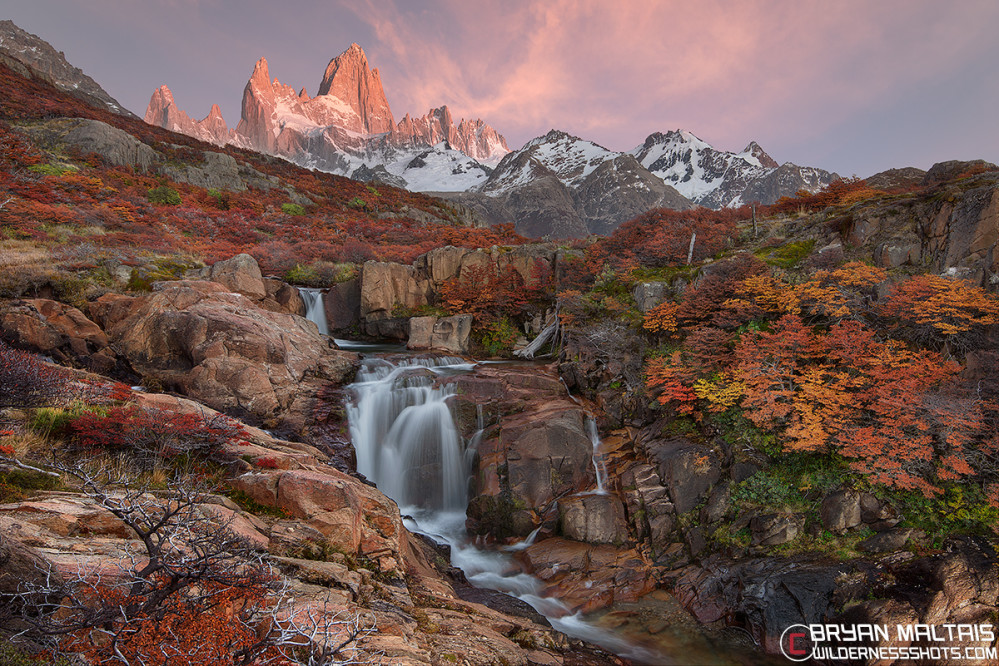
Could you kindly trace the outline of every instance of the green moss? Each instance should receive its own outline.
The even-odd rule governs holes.
[[[306,211],[301,205],[293,203],[284,203],[281,207],[283,213],[292,216],[301,216],[305,215]]]
[[[28,171],[42,175],[53,176],[60,176],[66,173],[78,171],[78,169],[74,167],[64,165],[42,164],[28,166]]]
[[[766,247],[758,249],[755,254],[770,265],[785,269],[791,269],[797,267],[813,250],[815,243],[814,239],[793,242],[777,247]]]

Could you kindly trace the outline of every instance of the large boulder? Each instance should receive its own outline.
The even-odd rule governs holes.
[[[413,266],[386,262],[366,261],[362,268],[360,302],[360,314],[362,318],[370,320],[388,319],[393,317],[397,308],[411,310],[428,303],[430,290],[428,281],[420,276]]]
[[[557,499],[596,487],[592,462],[593,444],[584,426],[585,413],[568,395],[558,378],[539,368],[481,368],[475,374],[455,377],[456,389],[455,410],[459,427],[465,436],[472,436],[481,425],[485,426],[478,446],[473,495],[468,512],[474,531],[499,537],[526,536],[541,521],[551,521],[553,527],[558,518]]]
[[[243,253],[222,261],[216,262],[211,268],[207,276],[209,280],[223,285],[231,291],[241,294],[255,300],[263,299],[268,295],[259,266],[252,256]]]
[[[292,426],[302,426],[311,416],[312,399],[324,383],[345,384],[353,373],[355,355],[334,349],[330,340],[319,334],[314,324],[300,317],[263,310],[247,298],[213,282],[178,281],[155,284],[153,293],[124,302],[120,296],[99,299],[91,310],[101,314],[108,334],[135,370],[219,410],[249,413],[258,418],[280,417]]]
[[[674,438],[669,440],[644,442],[644,446],[651,460],[655,462],[660,476],[668,490],[677,513],[682,514],[694,509],[708,493],[721,476],[720,464],[716,453],[711,449],[683,438]]]
[[[79,310],[66,304],[46,299],[29,299],[10,305],[0,316],[0,337],[13,345],[49,355],[65,363],[73,363],[100,372],[110,371],[116,364],[115,353],[109,347],[109,341],[103,330]]]
[[[360,322],[361,306],[361,279],[356,277],[350,280],[335,285],[324,295],[324,306],[328,324],[331,331],[352,329]]]
[[[279,312],[285,312],[304,317],[307,312],[306,306],[298,288],[274,278],[264,278],[263,281],[267,296],[260,304],[264,308]]]
[[[419,350],[433,349],[452,352],[458,354],[467,354],[470,348],[470,337],[473,319],[471,315],[456,315],[448,317],[412,317],[410,321],[408,348]]]
[[[332,468],[324,468],[316,470],[292,470],[244,474],[231,483],[259,503],[284,509],[294,519],[319,532],[336,549],[349,554],[360,555],[378,561],[384,571],[396,571],[400,569],[403,556],[408,553],[407,536],[396,504],[376,489]]]
[[[833,492],[824,498],[820,508],[820,515],[824,528],[835,534],[843,534],[848,530],[861,524],[862,520],[861,493],[849,489]]]

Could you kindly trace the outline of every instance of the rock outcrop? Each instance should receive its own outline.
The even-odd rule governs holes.
[[[845,245],[870,247],[875,261],[884,268],[892,268],[908,264],[928,267],[934,273],[945,273],[972,281],[988,289],[995,289],[999,281],[999,192],[999,172],[991,171],[968,175],[969,163],[947,163],[930,171],[940,178],[943,174],[964,175],[960,179],[939,185],[929,192],[917,193],[906,199],[858,206],[842,219],[841,234]]]
[[[116,364],[116,355],[109,347],[109,341],[103,330],[76,308],[59,302],[45,299],[28,299],[6,308],[0,316],[0,335],[6,341],[16,346],[51,356],[65,363],[74,364],[99,372],[110,372]]]
[[[149,171],[160,159],[160,155],[153,149],[126,132],[96,120],[58,118],[27,126],[23,130],[36,142],[44,147],[74,150],[80,154],[96,153],[110,164],[117,166],[133,167],[143,171]]]
[[[92,310],[113,342],[137,372],[220,410],[253,415],[257,419],[278,418],[300,427],[309,419],[311,402],[324,382],[345,383],[353,371],[353,355],[334,350],[329,339],[320,335],[314,324],[300,317],[260,309],[246,297],[213,282],[179,281],[156,284],[151,295],[138,297],[104,296],[92,305]]]
[[[479,445],[473,496],[468,513],[475,525],[473,530],[502,538],[513,536],[525,537],[537,526],[547,521],[554,529],[559,517],[558,500],[574,493],[595,488],[595,479],[592,461],[592,442],[584,427],[585,413],[577,404],[571,401],[560,382],[550,374],[533,371],[495,371],[480,369],[473,375],[455,378],[458,390],[457,405],[460,424],[465,431],[474,430],[477,422],[476,412],[481,408],[487,425]]]
[[[448,317],[412,317],[409,322],[409,338],[406,347],[416,350],[427,350],[432,349],[446,351],[457,354],[467,354],[470,349],[470,337],[472,325],[472,315],[457,315]]]

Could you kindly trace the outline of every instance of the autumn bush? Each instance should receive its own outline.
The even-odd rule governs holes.
[[[132,405],[110,407],[100,412],[85,412],[68,419],[62,430],[72,441],[76,449],[90,452],[113,453],[128,450],[139,462],[147,466],[155,462],[185,456],[225,462],[231,459],[225,448],[245,440],[246,432],[238,423],[222,415],[179,414],[175,412],[147,409]]]
[[[12,348],[4,342],[0,340],[0,384],[3,388],[0,392],[0,409],[19,409],[51,405],[68,395],[70,391],[68,384],[70,380],[69,373],[58,367],[45,362],[37,355]]]
[[[755,427],[776,436],[781,453],[837,456],[869,485],[939,498],[954,483],[975,479],[984,487],[999,481],[999,442],[991,397],[963,382],[955,355],[981,346],[999,327],[999,299],[963,282],[925,275],[901,280],[880,300],[876,290],[888,279],[884,271],[858,262],[817,272],[799,283],[772,274],[744,259],[688,288],[679,304],[668,301],[647,313],[644,328],[652,334],[670,333],[673,337],[669,352],[651,357],[645,367],[645,387],[658,402],[675,413],[710,420],[721,414],[742,413]],[[999,507],[999,491],[991,499]]]

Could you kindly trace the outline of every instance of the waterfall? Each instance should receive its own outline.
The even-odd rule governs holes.
[[[319,289],[309,288],[300,288],[299,292],[306,306],[306,318],[316,324],[321,334],[328,336],[330,333],[323,300],[323,291]]]
[[[591,440],[593,448],[592,461],[596,477],[597,487],[594,494],[608,494],[605,488],[606,476],[606,468],[604,464],[603,457],[599,450],[601,442],[595,419],[591,416],[587,416],[586,423],[586,428]]]
[[[378,359],[366,360],[353,386],[357,401],[347,407],[351,435],[357,456],[358,471],[376,483],[380,490],[398,503],[400,507],[464,512],[467,502],[467,490],[470,471],[465,458],[465,446],[455,426],[446,400],[455,393],[451,385],[435,386],[434,376],[471,368],[462,359],[445,357],[432,359],[414,359],[394,364]]]
[[[453,386],[436,382],[437,377],[472,371],[475,365],[457,357],[415,358],[393,362],[376,358],[365,359],[352,388],[354,399],[346,405],[351,437],[357,456],[358,470],[377,484],[380,490],[399,504],[407,528],[450,546],[453,565],[461,569],[469,582],[478,587],[500,591],[520,599],[548,618],[553,627],[564,633],[594,643],[619,654],[645,662],[662,662],[661,656],[628,643],[608,631],[589,624],[557,599],[543,595],[541,581],[523,572],[507,552],[482,550],[471,543],[465,530],[465,515],[475,450],[484,430],[484,415],[481,406],[477,406],[477,433],[465,444],[454,423],[446,400],[455,394]],[[530,547],[540,530],[540,526],[523,542],[507,548],[510,552]],[[599,439],[594,422],[591,429],[596,467]],[[602,467],[598,467],[598,491],[604,492]]]

